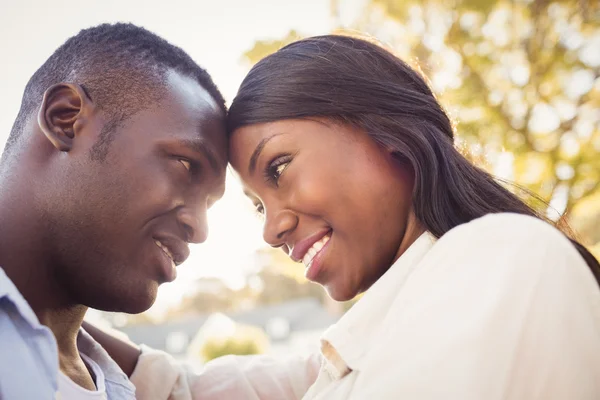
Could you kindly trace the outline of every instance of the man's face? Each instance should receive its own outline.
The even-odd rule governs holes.
[[[207,237],[206,211],[224,192],[227,149],[224,115],[207,92],[195,80],[170,72],[167,93],[159,104],[139,112],[116,129],[106,157],[103,161],[94,161],[90,154],[104,122],[88,121],[85,129],[93,130],[92,134],[76,136],[72,149],[53,165],[48,184],[40,192],[44,197],[48,240],[54,248],[50,250],[58,279],[74,301],[94,308],[134,313],[146,310],[154,302],[159,284],[176,279],[175,266],[184,261],[189,253],[187,244],[203,242]]]

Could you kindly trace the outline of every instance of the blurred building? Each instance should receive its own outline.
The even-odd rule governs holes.
[[[306,354],[318,350],[320,337],[324,330],[339,319],[340,315],[337,309],[325,306],[317,298],[302,298],[278,304],[258,307],[250,310],[227,314],[223,313],[215,313],[176,320],[170,320],[160,324],[150,324],[127,326],[120,328],[133,342],[146,345],[169,353],[177,359],[191,362],[197,366],[201,365],[200,353],[199,349],[208,338],[220,335],[224,337],[231,335],[237,326],[250,326],[263,332],[268,341],[266,352],[272,355]]]

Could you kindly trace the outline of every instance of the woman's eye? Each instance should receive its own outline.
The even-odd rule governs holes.
[[[289,164],[289,162],[287,162],[282,164],[281,164],[276,167],[277,178],[278,177],[279,177],[284,170]]]
[[[273,165],[269,168],[270,170],[269,176],[273,182],[274,180],[275,184],[279,179],[284,170],[286,169],[289,164],[289,162],[284,162],[284,163]]]
[[[255,210],[257,213],[258,214],[262,216],[263,214],[264,216],[264,207],[261,203],[257,203],[256,205],[255,203]]]
[[[265,172],[265,178],[270,182],[277,184],[279,179],[284,171],[289,165],[291,163],[292,157],[291,155],[286,155],[278,157],[271,162],[268,166]]]
[[[185,168],[189,171],[191,170],[191,165],[190,161],[183,159],[179,159],[179,162],[182,163]]]

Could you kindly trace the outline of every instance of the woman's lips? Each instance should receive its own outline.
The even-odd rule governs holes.
[[[323,261],[331,241],[331,233],[328,233],[321,241],[317,242],[318,245],[312,247],[304,258],[303,261],[306,267],[305,274],[306,279],[312,281],[316,281],[322,269]],[[308,257],[312,250],[320,246],[320,248],[312,257]],[[308,259],[308,262],[305,262],[305,259]]]
[[[331,229],[324,229],[314,233],[307,237],[295,243],[292,247],[292,251],[290,256],[294,262],[298,262],[302,261],[305,256],[315,243],[318,242],[331,232]]]

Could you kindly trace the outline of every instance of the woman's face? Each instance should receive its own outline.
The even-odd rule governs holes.
[[[412,172],[398,163],[390,154],[379,146],[365,133],[357,129],[325,120],[301,120],[281,121],[245,126],[235,131],[230,142],[230,161],[243,183],[246,192],[260,213],[264,214],[264,240],[272,246],[280,247],[294,260],[305,264],[307,278],[324,286],[332,298],[344,302],[365,290],[379,278],[422,231],[415,230],[411,202],[413,181]]]

